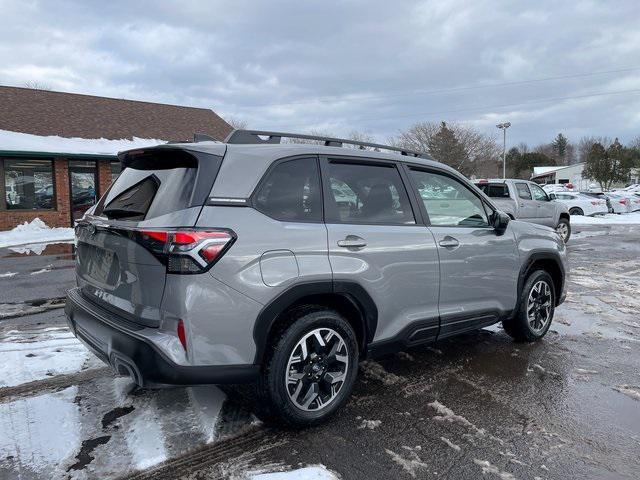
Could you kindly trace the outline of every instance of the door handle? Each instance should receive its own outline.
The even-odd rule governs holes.
[[[458,240],[450,236],[445,236],[444,239],[439,242],[439,246],[446,248],[455,248],[459,246],[460,244]]]
[[[366,241],[362,238],[358,236],[354,235],[346,235],[345,239],[337,241],[337,246],[345,248],[362,248],[367,245]]]
[[[519,206],[521,207],[525,207],[525,204],[524,203],[520,203]]]

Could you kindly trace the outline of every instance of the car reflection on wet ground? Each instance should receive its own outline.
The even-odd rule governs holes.
[[[112,478],[129,475],[138,478],[243,478],[250,472],[323,464],[345,478],[636,478],[640,475],[640,284],[640,227],[617,227],[605,232],[585,229],[569,243],[571,270],[568,300],[557,311],[554,323],[543,343],[515,344],[497,326],[433,345],[361,364],[360,378],[348,404],[329,424],[305,430],[285,430],[256,420],[256,400],[249,387],[198,387],[149,390],[136,388],[127,378],[115,377],[69,336],[61,310],[0,320],[0,478]]]

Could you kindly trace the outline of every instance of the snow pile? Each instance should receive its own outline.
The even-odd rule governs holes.
[[[111,140],[102,138],[96,139],[74,138],[68,138],[56,136],[41,136],[4,130],[0,130],[0,144],[3,150],[26,151],[32,151],[53,153],[115,155],[120,151],[168,143],[164,140],[139,138]]]
[[[640,211],[635,212],[624,214],[608,214],[600,216],[591,217],[589,216],[571,216],[570,223],[573,225],[612,225],[619,224],[617,225],[631,224],[640,224]]]
[[[283,472],[260,474],[251,476],[251,480],[337,480],[338,477],[322,465],[317,465],[303,468],[287,472]]]
[[[47,328],[42,330],[26,331],[9,331],[0,338],[0,387],[9,387],[44,379],[58,375],[76,373],[86,368],[98,368],[104,365],[65,328]]]
[[[73,228],[65,228],[61,227],[53,228],[48,227],[41,219],[36,218],[30,222],[25,222],[11,230],[0,232],[0,248],[19,245],[41,243],[68,242],[74,240],[74,232]]]

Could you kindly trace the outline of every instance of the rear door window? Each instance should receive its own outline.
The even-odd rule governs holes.
[[[376,165],[352,163],[328,162],[329,198],[327,198],[326,219],[327,223],[368,224],[416,224],[415,219],[406,190],[399,173],[394,165]]]
[[[310,157],[288,160],[277,164],[269,173],[256,192],[253,200],[255,208],[259,211],[277,220],[292,222],[322,222],[322,203],[320,189],[320,176],[316,158]]]
[[[531,193],[527,184],[519,182],[520,183],[515,183],[516,189],[518,193],[519,198],[524,199],[531,200],[532,198]]]

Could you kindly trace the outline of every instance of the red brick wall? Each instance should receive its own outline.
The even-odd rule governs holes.
[[[106,191],[109,187],[111,183],[111,178],[110,161],[97,161],[98,179],[98,198],[102,197],[102,196]]]
[[[26,221],[29,222],[37,217],[44,221],[49,227],[67,227],[71,225],[70,214],[68,164],[66,159],[54,159],[54,181],[56,192],[57,208],[54,210],[0,210],[0,231],[10,229]],[[0,201],[4,203],[4,197]]]

